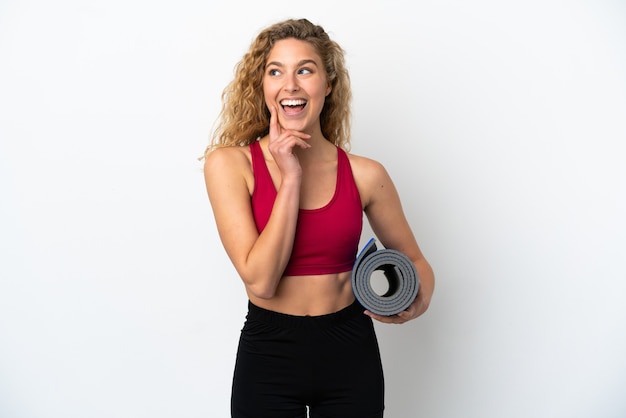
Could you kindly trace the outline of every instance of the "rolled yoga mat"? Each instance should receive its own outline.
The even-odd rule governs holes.
[[[377,249],[375,240],[373,237],[364,247],[357,257],[352,271],[351,280],[353,291],[358,301],[369,311],[379,315],[389,316],[397,314],[406,309],[414,300],[417,295],[419,287],[419,278],[415,266],[407,256],[397,250],[387,249]],[[388,282],[388,290],[382,295],[373,290],[371,282],[372,274],[376,271],[382,271]]]

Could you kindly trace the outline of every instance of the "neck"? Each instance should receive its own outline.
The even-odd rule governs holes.
[[[310,160],[333,158],[336,156],[335,145],[333,144],[321,135],[313,136],[306,141],[312,146],[307,149],[295,148],[294,153],[298,158],[302,162],[307,160],[312,161]]]

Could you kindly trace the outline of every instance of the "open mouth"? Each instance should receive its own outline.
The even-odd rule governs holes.
[[[307,101],[303,99],[286,99],[279,102],[286,114],[295,114],[301,112],[307,104]]]

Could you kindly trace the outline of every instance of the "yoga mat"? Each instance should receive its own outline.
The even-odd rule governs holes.
[[[415,266],[407,256],[397,250],[387,249],[378,249],[374,237],[364,247],[357,257],[352,271],[351,280],[353,291],[358,301],[369,311],[379,315],[391,316],[403,311],[414,301],[419,289],[419,278]],[[371,285],[371,276],[376,271],[382,271],[389,284],[388,290],[382,296],[375,292]]]

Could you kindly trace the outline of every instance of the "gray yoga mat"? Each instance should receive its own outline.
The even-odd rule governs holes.
[[[378,249],[374,237],[364,247],[357,257],[352,271],[351,280],[353,291],[358,301],[369,311],[379,315],[391,316],[403,311],[414,301],[419,289],[419,278],[415,266],[407,256],[397,250],[387,249]],[[387,291],[382,295],[378,294],[372,287],[371,282],[372,274],[376,271],[382,271],[389,284]]]

